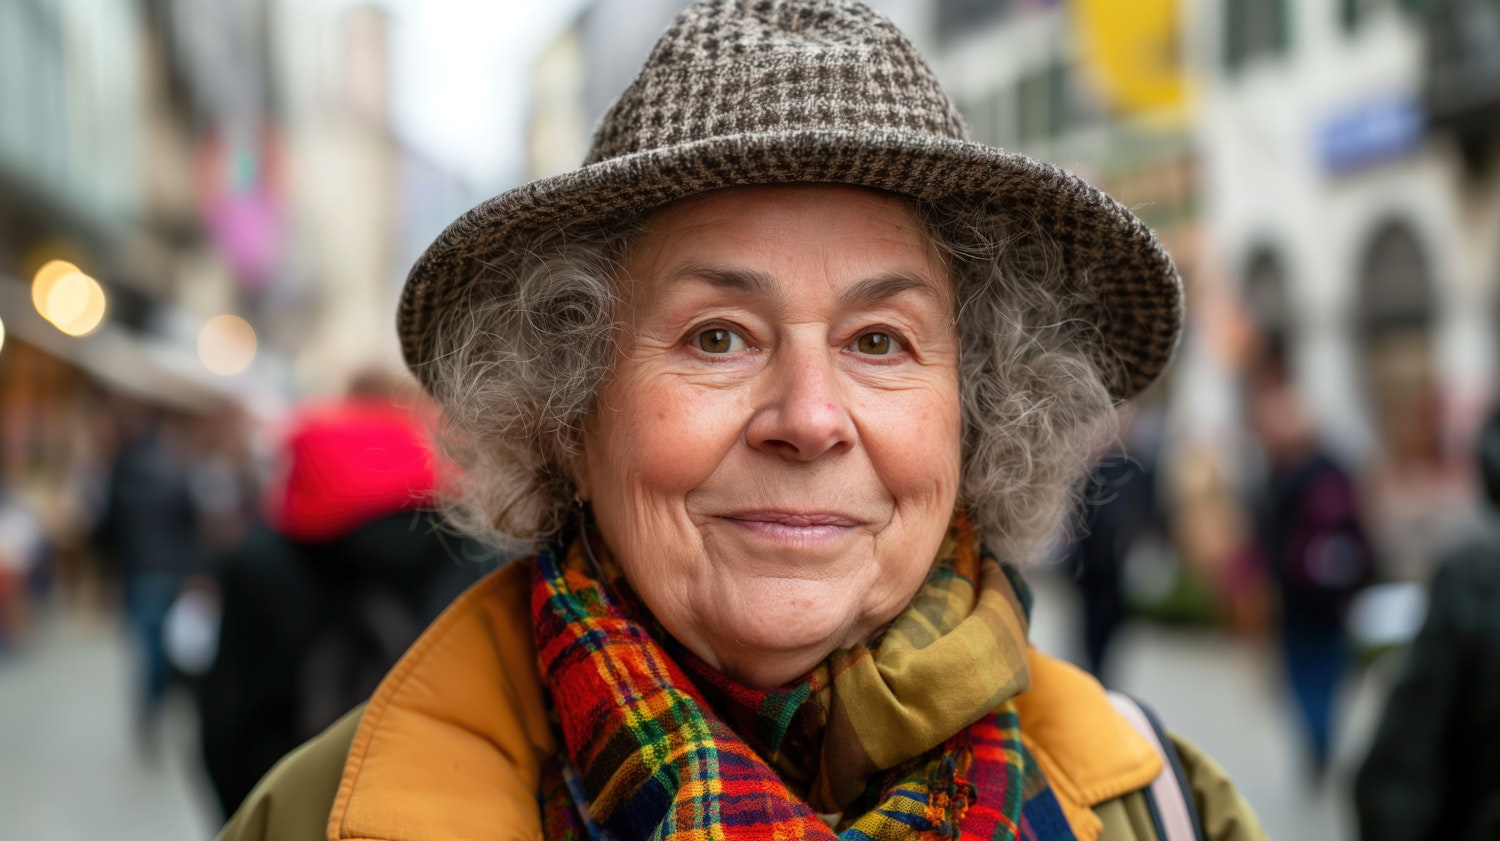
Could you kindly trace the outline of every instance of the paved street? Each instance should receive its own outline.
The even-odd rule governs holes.
[[[1259,815],[1270,837],[1279,841],[1325,841],[1354,838],[1355,826],[1350,810],[1349,777],[1363,750],[1384,694],[1384,669],[1373,669],[1347,685],[1343,709],[1345,715],[1336,744],[1333,774],[1319,791],[1306,790],[1299,760],[1291,698],[1283,690],[1274,652],[1220,632],[1172,629],[1138,624],[1126,627],[1117,643],[1115,687],[1144,699],[1155,709],[1167,727],[1203,748],[1224,768]],[[1073,660],[1076,599],[1067,581],[1055,570],[1031,573],[1035,597],[1033,639],[1046,650]]]
[[[191,719],[184,704],[177,705],[164,731],[157,762],[146,764],[138,756],[128,724],[126,649],[110,622],[72,617],[47,622],[23,655],[0,660],[0,838],[45,841],[109,838],[119,841],[200,841],[211,836],[216,822],[205,805],[193,753]],[[1341,772],[1318,794],[1301,793],[1286,703],[1280,692],[1273,659],[1257,647],[1219,634],[1135,627],[1121,639],[1119,685],[1152,703],[1169,726],[1208,750],[1236,780],[1276,840],[1289,841],[1352,838],[1351,823],[1344,811],[1346,781]],[[1036,575],[1035,637],[1045,649],[1068,653],[1074,602],[1066,582],[1045,573]],[[1373,716],[1379,681],[1371,677],[1353,691],[1340,752],[1340,771],[1345,773]]]
[[[184,704],[173,705],[163,728],[155,761],[148,763],[139,758],[130,725],[128,651],[113,621],[75,616],[43,622],[23,653],[0,657],[0,839],[20,841],[71,841],[108,838],[114,841],[201,841],[212,836],[217,818],[210,818],[196,772],[191,718]]]

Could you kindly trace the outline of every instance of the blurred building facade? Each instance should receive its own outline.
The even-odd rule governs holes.
[[[0,5],[0,487],[33,499],[52,535],[77,534],[87,519],[84,473],[98,470],[112,444],[108,408],[119,400],[205,419],[239,408],[268,419],[304,395],[340,391],[354,372],[377,362],[399,367],[393,315],[404,271],[440,227],[473,202],[474,191],[440,164],[412,150],[391,125],[390,15],[376,3],[308,4],[287,0],[12,0]],[[96,281],[105,305],[101,324],[72,334],[49,322],[30,287],[40,266],[64,259]],[[238,334],[236,351],[245,365],[225,370],[208,357],[213,319],[229,314],[242,318],[254,335]]]
[[[1474,79],[1500,47],[1500,5],[1488,2],[1411,2],[1407,0],[1327,0],[1295,3],[1281,1],[1202,3],[1198,21],[1204,91],[1198,134],[1206,156],[1204,218],[1218,260],[1245,311],[1262,331],[1285,342],[1303,398],[1311,406],[1329,443],[1363,473],[1388,575],[1400,578],[1425,578],[1433,554],[1465,514],[1470,487],[1463,473],[1478,420],[1495,395],[1497,290],[1500,285],[1500,176],[1486,147],[1494,137],[1466,133],[1464,126],[1493,126],[1499,117],[1493,100],[1500,78]],[[1472,37],[1489,42],[1466,54],[1443,45],[1456,17]]]
[[[366,361],[381,360],[395,365],[393,338],[376,328],[393,323],[395,287],[402,273],[400,244],[403,147],[391,126],[389,20],[387,13],[373,5],[356,5],[334,16],[285,15],[282,19],[282,89],[286,91],[288,182],[294,186],[290,209],[297,234],[283,254],[285,278],[275,310],[281,317],[273,327],[298,344],[296,381],[324,392],[333,391]]]
[[[1362,474],[1381,539],[1386,575],[1419,579],[1465,512],[1471,491],[1463,473],[1473,429],[1495,394],[1497,289],[1500,285],[1500,167],[1494,166],[1500,3],[1387,0],[1188,0],[1130,4],[1128,13],[1101,2],[936,3],[940,44],[934,62],[981,139],[1059,163],[1103,186],[1157,230],[1180,265],[1188,290],[1190,330],[1165,390],[1180,448],[1209,447],[1232,478],[1254,468],[1232,453],[1243,450],[1244,376],[1267,344],[1286,349],[1297,385],[1328,444]]]
[[[20,0],[0,8],[0,163],[0,301],[6,339],[0,355],[0,480],[32,500],[55,533],[83,516],[67,466],[96,459],[101,388],[175,408],[204,408],[215,398],[209,374],[198,370],[193,355],[166,338],[177,310],[171,303],[190,267],[210,258],[198,217],[193,179],[200,126],[210,121],[212,97],[195,78],[187,54],[176,49],[181,24],[171,3],[52,2]],[[46,321],[34,305],[30,282],[33,272],[53,258],[66,260],[97,280],[107,306],[103,325],[86,336],[69,336]]]

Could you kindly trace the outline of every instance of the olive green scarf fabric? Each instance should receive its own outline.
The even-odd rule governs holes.
[[[991,557],[982,554],[966,520],[956,521],[938,554],[939,560],[913,602],[872,645],[837,651],[813,674],[815,708],[822,720],[809,723],[823,732],[821,754],[808,796],[814,807],[835,812],[860,794],[871,776],[928,752],[1029,686],[1026,659],[1028,604],[1022,600],[1026,585]]]

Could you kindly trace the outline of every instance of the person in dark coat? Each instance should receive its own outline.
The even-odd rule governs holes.
[[[1316,784],[1322,781],[1330,761],[1336,725],[1337,694],[1350,659],[1344,621],[1349,600],[1371,578],[1374,567],[1373,550],[1363,526],[1354,481],[1316,437],[1287,376],[1283,357],[1273,350],[1252,383],[1252,423],[1265,453],[1268,471],[1265,484],[1254,505],[1256,550],[1279,604],[1276,629],[1285,673],[1302,725],[1308,773]]]
[[[149,759],[155,752],[155,732],[163,704],[176,676],[165,650],[163,632],[169,609],[186,579],[207,569],[208,555],[200,529],[200,507],[191,484],[186,419],[167,410],[122,410],[123,441],[110,466],[103,502],[90,539],[110,572],[119,580],[124,618],[138,650],[136,728],[140,748]]]
[[[1500,411],[1485,422],[1480,435],[1479,460],[1489,511],[1480,531],[1454,548],[1441,559],[1432,580],[1427,617],[1393,685],[1369,750],[1355,779],[1355,802],[1362,841],[1409,839],[1500,839]]]

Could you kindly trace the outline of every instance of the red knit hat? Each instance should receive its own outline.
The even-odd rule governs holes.
[[[283,447],[282,461],[264,496],[265,515],[270,526],[290,538],[307,541],[322,541],[339,537],[367,522],[402,510],[429,508],[433,503],[435,480],[434,458],[422,425],[410,410],[376,400],[353,400],[305,409],[292,423]]]

